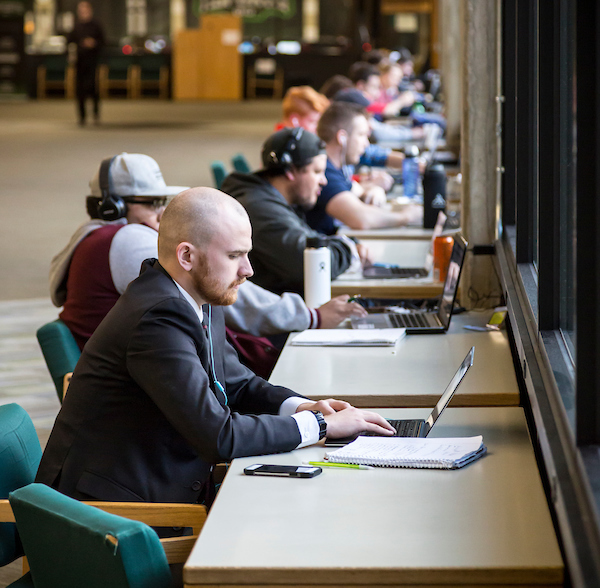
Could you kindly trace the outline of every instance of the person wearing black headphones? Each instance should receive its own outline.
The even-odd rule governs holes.
[[[158,258],[144,261],[139,278],[133,281],[88,341],[77,364],[68,391],[42,457],[36,480],[75,498],[93,500],[210,503],[214,495],[212,471],[215,464],[238,457],[282,452],[313,444],[326,437],[339,438],[365,431],[389,435],[395,430],[380,415],[351,407],[347,402],[331,399],[314,402],[284,387],[269,384],[240,363],[232,347],[226,343],[222,306],[234,303],[240,286],[253,274],[248,256],[252,243],[250,220],[243,207],[231,197],[211,188],[192,188],[176,196],[165,209],[159,230]]]
[[[347,102],[333,102],[319,119],[317,133],[326,145],[327,161],[326,173],[327,183],[321,192],[313,209],[307,212],[307,222],[313,229],[332,236],[342,224],[356,230],[374,229],[401,226],[411,223],[422,222],[422,207],[409,204],[400,211],[392,211],[385,208],[386,200],[386,193],[380,186],[359,184],[353,177],[355,168],[368,145],[370,131],[365,112],[359,105]]]
[[[50,275],[51,298],[56,306],[65,306],[60,317],[72,331],[81,349],[130,282],[138,276],[141,264],[145,259],[157,256],[158,229],[164,208],[166,197],[149,195],[153,192],[169,194],[177,193],[185,188],[166,186],[156,162],[146,155],[123,153],[115,157],[105,159],[90,182],[92,195],[87,197],[87,211],[92,219],[79,227],[69,243],[52,261]],[[226,323],[232,334],[241,333],[261,337],[313,328],[333,328],[350,316],[360,317],[366,313],[358,303],[348,303],[348,295],[336,297],[317,309],[309,309],[298,294],[287,292],[280,296],[266,290],[249,281],[240,288],[237,304],[225,308]],[[135,196],[124,196],[135,192]],[[273,362],[277,355],[273,352]]]
[[[104,160],[90,181],[91,196],[87,197],[87,208],[91,219],[78,228],[65,248],[52,259],[50,271],[50,290],[53,304],[64,307],[59,316],[66,323],[81,348],[133,278],[138,275],[142,260],[156,255],[158,227],[168,198],[184,190],[182,186],[167,186],[157,163],[153,158],[142,154],[123,153]]]
[[[324,236],[309,227],[305,219],[305,213],[313,207],[322,188],[327,182],[325,175],[326,157],[324,144],[317,136],[300,127],[283,129],[270,136],[265,142],[262,149],[263,169],[253,174],[232,173],[224,180],[221,189],[238,200],[248,212],[253,227],[253,249],[250,256],[254,271],[253,281],[263,287],[277,293],[288,291],[302,294],[304,289],[303,256],[307,238]],[[352,266],[360,266],[361,262],[368,261],[368,251],[362,246],[343,236],[326,237],[327,246],[331,251],[331,270],[333,279]]]

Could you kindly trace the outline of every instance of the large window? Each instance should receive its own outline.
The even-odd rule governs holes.
[[[523,404],[530,412],[547,479],[549,497],[554,507],[572,585],[582,586],[600,585],[600,306],[598,302],[600,291],[600,196],[599,189],[600,167],[600,6],[597,1],[573,0],[502,0],[502,79],[504,99],[502,119],[504,183],[503,187],[502,238],[498,258],[515,336],[515,348],[526,391]]]

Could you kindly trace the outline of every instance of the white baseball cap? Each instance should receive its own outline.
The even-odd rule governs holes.
[[[143,154],[131,154],[124,152],[115,157],[109,168],[109,190],[112,195],[123,197],[160,197],[173,196],[189,188],[182,186],[167,186],[157,163],[153,158]],[[100,165],[89,184],[92,196],[102,197],[99,181]]]

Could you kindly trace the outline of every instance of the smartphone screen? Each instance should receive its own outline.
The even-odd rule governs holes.
[[[244,469],[244,474],[249,475],[258,475],[277,476],[310,478],[320,474],[322,472],[322,468],[313,466],[294,466],[278,465],[254,464]]]

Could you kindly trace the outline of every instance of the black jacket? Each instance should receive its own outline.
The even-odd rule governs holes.
[[[280,193],[259,174],[243,174],[235,172],[231,174],[224,180],[221,189],[239,201],[247,211],[252,225],[253,237],[253,248],[249,256],[255,273],[251,280],[266,289],[281,294],[288,291],[304,294],[303,257],[307,237],[321,236],[325,238],[331,253],[331,261],[332,279],[348,269],[352,260],[352,251],[343,238],[337,236],[327,237],[310,228],[306,222],[302,211],[291,207]]]
[[[74,498],[119,501],[194,502],[201,498],[213,464],[237,457],[293,450],[300,442],[300,434],[294,418],[276,416],[282,401],[295,394],[286,388],[270,385],[240,364],[234,350],[226,343],[222,308],[214,307],[212,314],[212,335],[216,376],[226,389],[228,406],[223,393],[215,391],[205,329],[200,325],[196,314],[167,273],[156,260],[145,260],[140,277],[133,281],[85,346],[41,461],[36,481],[47,484]]]

